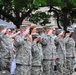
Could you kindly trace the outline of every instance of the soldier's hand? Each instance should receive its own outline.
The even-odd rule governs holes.
[[[11,58],[10,61],[11,62],[15,59],[13,58]]]
[[[29,33],[29,29],[28,29],[22,33],[28,35]]]
[[[16,50],[14,49],[13,50],[13,51],[16,55]]]
[[[51,29],[48,33],[48,34],[52,34],[53,31]]]
[[[57,60],[58,58],[58,56],[54,56],[54,60]]]
[[[7,30],[6,28],[1,31],[1,32],[5,34]]]
[[[18,31],[17,34],[20,34],[20,31]]]

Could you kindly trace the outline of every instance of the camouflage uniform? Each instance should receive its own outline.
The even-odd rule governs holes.
[[[43,71],[42,65],[43,55],[41,44],[40,44],[35,41],[33,41],[32,44],[32,58],[33,56],[32,63],[32,68],[31,75],[42,75]]]
[[[59,67],[58,68],[60,69],[58,69],[61,74],[62,72],[62,75],[65,74],[65,71],[64,71],[66,67],[65,65],[66,61],[66,54],[65,45],[64,38],[62,38],[59,36],[55,39],[56,43],[56,47],[57,49],[56,50],[59,56]]]
[[[43,61],[43,69],[44,75],[53,75],[54,71],[54,64],[55,66],[54,62],[56,62],[52,59],[56,56],[57,56],[56,49],[56,47],[54,43],[54,38],[51,37],[51,35],[48,35],[44,33],[41,35],[41,42],[43,50],[43,58],[44,56]]]
[[[8,35],[4,35],[6,34],[0,32],[0,68],[1,66],[0,70],[3,69],[1,70],[6,69],[7,70],[8,69],[9,71],[10,67],[10,59],[15,57],[14,56],[12,45],[12,40]]]
[[[23,34],[19,34],[21,35],[17,35],[15,38],[15,40],[14,44],[16,48],[17,52],[16,59],[17,68],[16,69],[16,75],[30,75],[31,63],[32,56],[31,53],[31,43],[27,38],[26,39],[24,34]]]
[[[70,73],[72,74],[73,70],[73,65],[75,64],[73,64],[75,56],[75,42],[73,38],[68,36],[66,36],[65,39],[66,51],[66,66]]]

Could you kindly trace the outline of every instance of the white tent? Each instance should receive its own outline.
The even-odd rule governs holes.
[[[7,26],[7,28],[15,28],[17,27],[13,24],[7,22],[1,19],[0,20],[0,24],[6,24]]]

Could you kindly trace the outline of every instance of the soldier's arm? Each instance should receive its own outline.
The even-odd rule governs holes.
[[[55,46],[53,50],[52,48],[53,52],[53,59],[55,59],[59,58],[58,54],[56,50],[56,48]]]
[[[74,57],[76,57],[76,51],[75,46],[75,42],[74,40],[73,51]]]
[[[69,38],[69,36],[67,36],[63,39],[65,40],[65,44],[68,42]]]
[[[9,54],[8,47],[3,44],[5,46],[3,46],[5,51],[1,53],[3,54],[0,55],[0,58],[4,58],[5,56]]]
[[[44,46],[45,45],[47,45],[47,38],[45,37],[41,37],[40,39],[40,43]]]
[[[21,34],[22,35],[15,36],[14,39],[14,45],[16,46],[23,45],[25,37],[25,35]]]
[[[32,43],[32,46],[33,48],[36,47],[36,43],[35,39]]]
[[[0,32],[0,40],[2,40],[2,39],[4,35],[5,34]]]

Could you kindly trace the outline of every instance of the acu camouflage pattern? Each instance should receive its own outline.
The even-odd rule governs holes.
[[[43,61],[43,69],[44,75],[53,75],[53,70],[54,72],[53,66],[54,68],[53,59],[56,55],[57,57],[56,47],[54,43],[54,37],[53,39],[51,35],[48,35],[44,33],[44,35],[41,35],[41,40],[43,51],[43,58],[44,56]],[[46,46],[45,44],[46,42]]]
[[[15,57],[14,56],[12,45],[12,40],[9,36],[2,33],[0,33],[0,68],[1,66],[0,70],[3,69],[1,70],[5,69],[8,70],[6,69],[10,69],[10,59]]]
[[[74,62],[75,58],[75,42],[73,38],[68,36],[66,36],[65,39],[66,51],[66,66],[70,73],[71,75],[73,71]]]
[[[20,38],[15,37],[15,39],[16,41],[14,43],[16,42],[16,44],[14,44],[16,48],[17,51],[16,62],[17,63],[16,75],[19,75],[19,74],[22,75],[25,74],[25,75],[28,75],[28,71],[31,72],[29,71],[31,68],[30,67],[32,63],[32,55],[31,55],[31,42],[27,39],[24,34],[18,35],[18,37],[20,37]],[[17,43],[20,43],[20,44],[17,44]],[[20,38],[22,38],[20,39]],[[18,67],[20,67],[18,68]],[[17,40],[16,40],[17,39]],[[18,42],[17,41],[18,41]],[[20,69],[19,69],[20,68]],[[28,68],[28,69],[27,69]],[[29,74],[30,74],[30,73]]]
[[[54,41],[54,40],[51,36],[51,35],[44,34],[44,37],[42,34],[41,38],[42,36],[41,40],[43,40],[41,42],[43,50],[43,56],[44,54],[43,58],[44,56],[43,60],[44,59],[52,60],[54,56],[57,56],[56,47]],[[46,45],[43,44],[46,43]]]
[[[42,48],[41,44],[40,44],[35,41],[33,41],[32,44],[32,66],[31,75],[42,75],[43,71],[42,67],[43,55]]]
[[[58,49],[56,49],[59,56],[58,62],[59,60],[58,66],[59,64],[58,68],[58,72],[59,70],[60,74],[65,75],[67,70],[66,69],[66,64],[65,66],[66,62],[66,51],[64,38],[61,38],[59,35],[58,38],[57,36],[55,40],[56,44],[56,48]]]
[[[75,42],[73,38],[71,37],[66,36],[65,39],[66,51],[66,57],[75,57]]]

